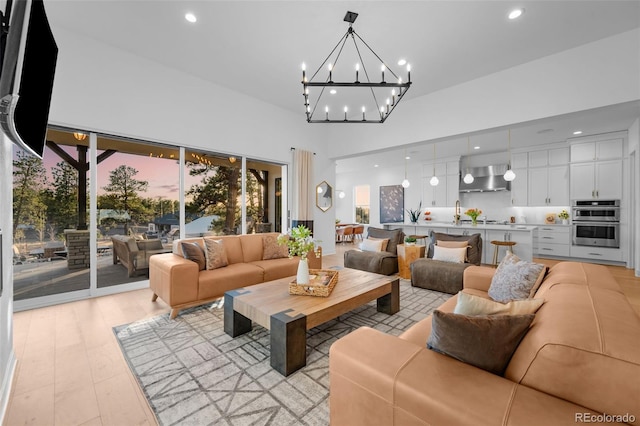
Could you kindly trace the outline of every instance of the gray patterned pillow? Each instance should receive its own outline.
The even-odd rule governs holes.
[[[205,247],[206,247],[205,253],[206,261],[206,269],[211,270],[226,266],[228,265],[228,261],[225,248],[222,239],[204,238]]]
[[[518,300],[530,298],[533,287],[541,282],[546,271],[545,265],[523,261],[509,251],[499,265],[492,279],[488,294],[493,300],[500,302],[508,302],[512,300]]]

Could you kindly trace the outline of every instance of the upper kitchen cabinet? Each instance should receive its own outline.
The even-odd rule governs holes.
[[[562,166],[555,166],[531,168],[528,171],[528,206],[565,205],[569,204],[569,190],[568,186],[569,178],[569,167],[566,165]]]
[[[541,167],[559,165],[565,165],[569,163],[569,148],[555,148],[555,149],[532,151],[528,153],[528,167]]]
[[[584,200],[595,199],[622,199],[622,160],[609,160],[605,161],[590,162],[571,164],[571,188],[570,193],[572,199],[580,199]]]
[[[448,207],[455,206],[456,200],[459,199],[459,159],[434,164],[423,164],[422,192],[423,196],[422,198],[424,207]],[[437,186],[430,186],[430,180],[434,172],[440,181]]]
[[[620,136],[595,141],[576,143],[571,145],[571,162],[577,162],[596,161],[614,159],[619,159],[623,157],[623,147],[624,137]]]
[[[622,199],[624,142],[627,132],[617,132],[613,134],[592,136],[575,140],[571,146],[570,189],[570,199]]]
[[[528,173],[527,168],[519,168],[513,167],[512,169],[516,175],[516,179],[511,182],[511,200],[512,206],[528,206]]]

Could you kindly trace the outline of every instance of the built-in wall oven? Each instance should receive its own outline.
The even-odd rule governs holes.
[[[573,244],[581,246],[592,246],[620,248],[620,200],[575,200],[572,206]]]

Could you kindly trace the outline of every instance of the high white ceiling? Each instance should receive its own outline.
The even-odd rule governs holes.
[[[383,60],[399,71],[397,60],[405,57],[412,65],[412,86],[406,98],[420,96],[542,57],[639,27],[640,23],[640,1],[540,1],[313,1],[307,0],[285,1],[194,1],[44,0],[53,31],[61,27],[212,82],[252,96],[296,113],[304,120],[300,64],[305,61],[308,72],[313,72],[323,61],[349,26],[343,20],[346,10],[360,13],[353,27]],[[597,122],[605,127],[620,118],[620,114],[591,114],[585,124]],[[525,15],[514,21],[507,20],[507,13],[516,7],[524,7]],[[530,143],[544,143],[549,136],[559,140],[559,129],[542,137],[531,128],[536,137]],[[194,25],[184,19],[186,12],[194,13],[198,20]],[[572,128],[580,123],[569,122],[577,117],[563,117],[565,127]],[[638,111],[637,104],[624,114],[623,121]],[[505,138],[489,134],[491,140]],[[394,114],[401,114],[401,105]]]

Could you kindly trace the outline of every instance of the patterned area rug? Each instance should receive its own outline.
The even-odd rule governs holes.
[[[161,425],[329,425],[328,397],[329,393],[329,347],[336,340],[361,326],[368,326],[396,336],[430,313],[452,295],[411,287],[408,280],[400,280],[401,311],[391,316],[376,311],[375,301],[307,332],[307,366],[285,378],[269,366],[269,335],[267,330],[255,324],[251,332],[233,339],[223,332],[223,308],[221,302],[184,311],[174,320],[170,320],[168,314],[114,328],[114,332],[133,373],[137,378]]]

